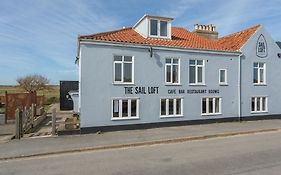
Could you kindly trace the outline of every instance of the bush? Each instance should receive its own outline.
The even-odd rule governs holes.
[[[51,97],[45,97],[44,101],[44,105],[48,105],[52,104],[57,103],[59,102],[59,98],[57,97],[53,97],[55,96]]]

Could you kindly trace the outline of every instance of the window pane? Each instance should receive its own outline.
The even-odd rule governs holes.
[[[203,60],[197,60],[197,65],[203,65]]]
[[[225,79],[225,70],[220,70],[220,81],[221,83],[225,83],[226,82]]]
[[[173,99],[169,99],[169,115],[173,115]]]
[[[209,98],[209,113],[213,113],[213,98]]]
[[[198,83],[202,83],[203,81],[203,68],[202,67],[198,67],[197,70],[198,71],[197,74],[197,79]]]
[[[190,66],[189,69],[189,83],[195,83],[195,66]]]
[[[252,98],[251,103],[251,111],[255,111],[255,98]]]
[[[262,69],[260,69],[260,82],[258,83],[263,83],[264,81],[264,70]]]
[[[258,111],[262,110],[260,108],[260,99],[261,98],[257,97],[257,104],[256,108],[257,106],[257,111]]]
[[[166,59],[166,63],[171,63],[171,59]]]
[[[178,59],[173,59],[173,64],[178,64]]]
[[[121,71],[122,64],[120,63],[116,63],[114,64],[115,66],[115,76],[114,80],[117,81],[123,81],[121,80],[121,76],[122,72],[121,74],[122,69]]]
[[[122,117],[128,117],[128,100],[122,100]]]
[[[266,111],[266,97],[262,97],[262,111]]]
[[[189,60],[189,64],[191,65],[195,65],[195,60]]]
[[[124,82],[132,82],[132,63],[124,63],[124,73],[123,71],[124,77]]]
[[[113,100],[113,117],[119,117],[119,100]]]
[[[168,65],[166,67],[166,82],[171,82],[171,67],[172,66]]]
[[[173,65],[173,83],[178,83],[179,82],[178,79],[178,65]]]
[[[165,21],[160,21],[160,36],[167,36],[167,22]]]
[[[264,63],[259,63],[259,67],[262,68],[264,67]]]
[[[254,83],[258,83],[258,69],[256,68],[254,68],[253,77],[253,81]]]
[[[124,59],[124,61],[132,61],[132,57],[130,56],[125,56]]]
[[[221,98],[215,98],[215,113],[219,113],[220,111],[219,112],[220,105],[220,101],[219,103],[220,99]]]
[[[176,115],[180,115],[181,113],[181,99],[176,99]]]
[[[122,56],[114,56],[114,61],[122,61]]]
[[[254,63],[254,67],[258,67],[258,63]]]
[[[206,112],[206,98],[203,98],[202,101],[202,113],[205,114]]]
[[[161,116],[165,116],[166,114],[166,99],[161,99]]]
[[[132,99],[131,102],[131,115],[132,117],[136,117],[137,115],[137,100],[136,99]]]
[[[157,26],[158,21],[156,20],[150,20],[150,35],[158,35],[157,30],[158,27]]]

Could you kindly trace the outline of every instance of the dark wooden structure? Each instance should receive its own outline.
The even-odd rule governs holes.
[[[79,84],[79,82],[77,81],[60,81],[60,110],[73,110],[73,102],[69,94],[68,93],[69,91],[78,90]]]

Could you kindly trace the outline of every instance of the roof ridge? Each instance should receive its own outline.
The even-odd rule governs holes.
[[[252,29],[255,28],[257,28],[261,26],[261,24],[259,24],[254,26],[253,26],[242,30],[228,35],[224,36],[220,38],[218,38],[218,40],[233,36],[241,33]]]

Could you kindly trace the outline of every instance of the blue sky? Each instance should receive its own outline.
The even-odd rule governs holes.
[[[280,0],[206,0],[128,0],[19,0],[10,0],[6,1],[1,1],[0,10],[0,84],[16,84],[17,77],[35,73],[43,75],[50,79],[50,84],[58,84],[60,80],[78,80],[78,67],[74,64],[76,53],[77,35],[89,34],[113,30],[125,27],[132,26],[145,14],[174,17],[173,26],[179,26],[192,30],[194,24],[198,23],[203,24],[207,24],[211,23],[217,26],[217,30],[221,36],[235,32],[257,24],[262,24],[272,36],[274,40],[281,41],[281,5]]]

